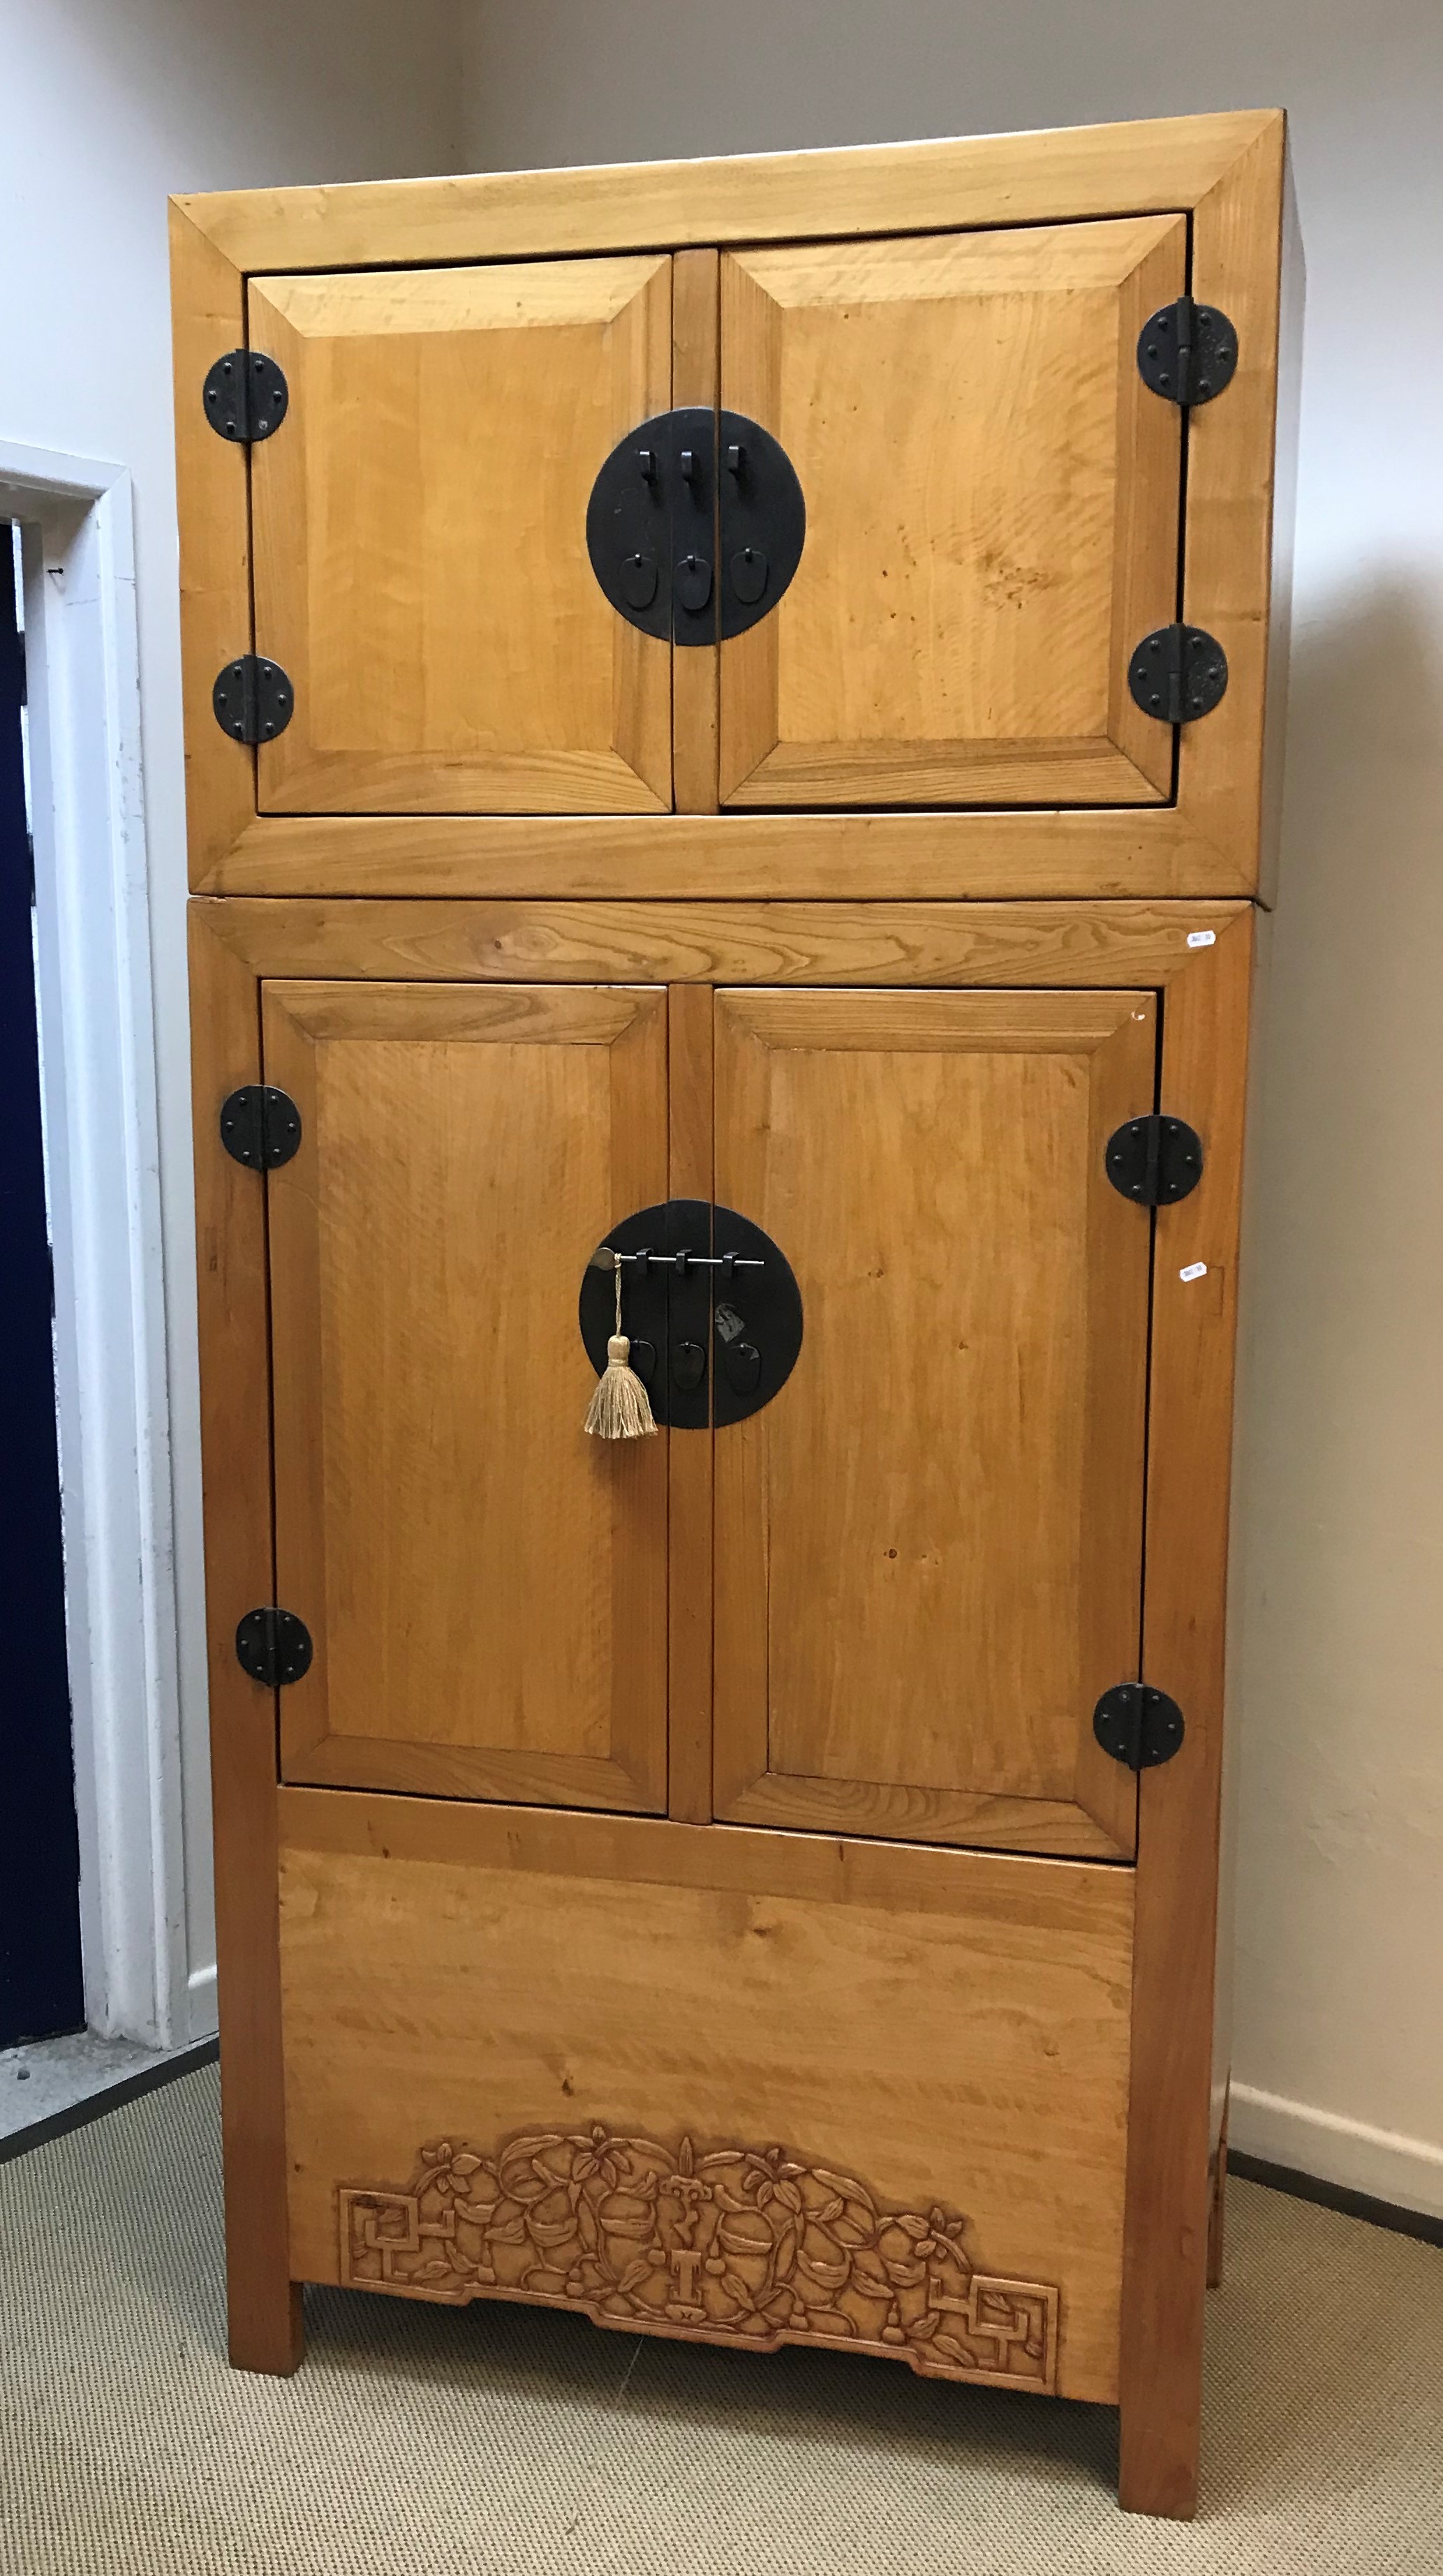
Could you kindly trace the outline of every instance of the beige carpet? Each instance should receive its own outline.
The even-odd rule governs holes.
[[[309,2294],[309,2362],[288,2385],[231,2375],[223,2363],[216,2078],[209,2068],[0,2168],[0,2312],[3,2316],[3,2538],[4,2576],[480,2576],[964,2576],[1108,2576],[1108,2571],[1193,2570],[1196,2576],[1435,2576],[1443,2566],[1443,2252],[1239,2182],[1229,2192],[1229,2282],[1212,2302],[1203,2515],[1190,2529],[1119,2516],[1111,2497],[1115,2436],[1111,2412],[926,2384],[891,2363],[796,2353],[750,2359],[601,2332],[574,2318],[493,2306],[453,2312],[329,2291]]]

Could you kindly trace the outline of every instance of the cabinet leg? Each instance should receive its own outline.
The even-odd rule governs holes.
[[[270,2283],[259,2281],[253,2266],[246,2267],[244,2279],[236,2277],[240,2267],[233,2263],[230,2276],[228,2355],[232,2368],[281,2378],[293,2374],[304,2358],[305,2344],[302,2285],[282,2278]]]
[[[1125,2399],[1120,2412],[1119,2504],[1124,2511],[1169,2519],[1192,2520],[1197,2508],[1201,2401],[1201,2373],[1199,2368],[1190,2411],[1184,2416],[1177,2411],[1175,2381],[1170,2400],[1151,2405],[1145,2395]]]

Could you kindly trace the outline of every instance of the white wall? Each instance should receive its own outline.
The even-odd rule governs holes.
[[[214,2016],[206,1972],[213,1964],[199,1491],[184,943],[185,882],[166,222],[168,192],[278,181],[398,175],[456,166],[458,29],[452,0],[410,0],[403,11],[369,0],[327,9],[286,0],[251,0],[243,11],[216,0],[0,0],[0,442],[119,461],[134,474],[144,762],[158,1052],[168,1339],[172,1361],[188,1941],[196,2030]]]
[[[1290,108],[1309,281],[1287,825],[1269,1033],[1269,1091],[1252,1256],[1258,1340],[1248,1425],[1256,1463],[1244,1536],[1243,1799],[1234,2137],[1240,2145],[1378,2193],[1443,2211],[1443,2068],[1436,1986],[1443,1941],[1443,1229],[1436,1139],[1442,1130],[1443,784],[1443,337],[1437,328],[1437,273],[1443,237],[1443,9],[1423,0],[1216,0],[1189,12],[1125,0],[745,0],[686,13],[669,0],[464,0],[470,8],[467,161],[475,168],[821,145],[1281,103]]]

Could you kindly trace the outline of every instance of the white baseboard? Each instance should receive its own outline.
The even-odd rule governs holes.
[[[1242,2153],[1429,2216],[1443,2217],[1443,2147],[1377,2128],[1234,2081],[1230,2089],[1229,2146]]]

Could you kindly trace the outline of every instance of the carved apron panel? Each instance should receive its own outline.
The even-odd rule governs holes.
[[[595,2126],[582,2132],[521,2132],[488,2155],[449,2140],[426,2144],[407,2187],[343,2186],[338,2190],[341,2284],[457,2305],[487,2294],[580,2309],[600,2324],[773,2349],[785,2342],[837,2344],[905,2359],[922,2373],[1051,2393],[1055,2390],[1060,2300],[1056,2287],[981,2274],[964,2248],[965,2220],[935,2205],[924,2212],[888,2208],[856,2177],[794,2159],[781,2146],[697,2148],[685,2135],[674,2148]]]

